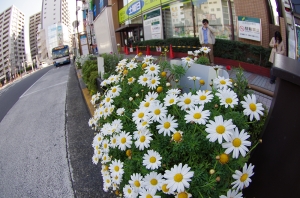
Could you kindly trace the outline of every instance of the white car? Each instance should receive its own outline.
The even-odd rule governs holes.
[[[40,66],[43,67],[47,67],[48,65],[48,63],[44,62],[40,63]]]

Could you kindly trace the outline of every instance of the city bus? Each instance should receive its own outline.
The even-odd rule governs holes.
[[[59,46],[52,49],[52,53],[53,65],[57,67],[60,65],[67,64],[71,63],[70,62],[69,46],[67,45],[61,45],[63,46]]]

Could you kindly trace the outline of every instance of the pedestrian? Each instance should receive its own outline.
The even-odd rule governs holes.
[[[284,43],[282,41],[282,37],[279,31],[276,31],[269,44],[269,45],[272,49],[270,54],[269,61],[270,62],[273,64],[275,56],[275,53],[284,55],[285,54],[285,50]],[[274,84],[276,79],[276,77],[272,75],[271,74],[270,83],[273,84]]]
[[[203,19],[202,22],[202,26],[199,27],[199,40],[202,47],[208,47],[210,48],[210,52],[208,53],[211,65],[213,66],[215,65],[214,63],[213,46],[215,43],[215,35],[216,30],[210,26],[209,27],[209,22],[207,19]]]

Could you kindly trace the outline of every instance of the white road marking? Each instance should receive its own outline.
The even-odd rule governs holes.
[[[38,92],[51,88],[59,85],[67,83],[69,81],[64,81],[64,82],[53,85],[39,90],[26,94],[25,94],[27,91],[21,96],[19,97],[21,98],[32,94]]]

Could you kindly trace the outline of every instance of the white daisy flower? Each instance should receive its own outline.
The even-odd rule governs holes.
[[[109,83],[107,82],[110,82],[106,79],[107,80],[103,80],[100,85],[102,86],[100,87],[106,87]]]
[[[116,148],[118,144],[117,143],[117,137],[118,136],[114,135],[110,137],[110,147],[112,148]]]
[[[102,148],[103,152],[104,152],[108,153],[109,151],[109,140],[108,139],[104,139],[101,144],[102,146]]]
[[[163,106],[164,105],[158,102],[156,103],[155,103],[149,108],[149,112],[151,119],[151,120],[155,121],[159,121],[162,118],[166,116],[167,112],[167,107]]]
[[[148,110],[150,107],[152,103],[152,101],[142,101],[139,106],[139,108],[142,108]]]
[[[160,77],[158,76],[153,76],[149,78],[148,88],[149,87],[151,89],[156,89],[156,88],[160,83]]]
[[[218,77],[214,79],[214,84],[216,84],[217,88],[222,89],[230,87],[232,87],[232,81],[231,83],[230,79],[225,79],[224,77],[218,76]]]
[[[120,85],[116,85],[116,86],[111,87],[108,93],[109,93],[109,96],[110,94],[112,98],[114,98],[120,95],[122,88],[121,90]]]
[[[102,142],[104,138],[102,134],[98,133],[94,138],[93,141],[93,145],[100,145]]]
[[[144,75],[139,76],[138,83],[144,86],[147,86],[149,82],[150,76],[151,75],[146,74],[142,74]]]
[[[134,173],[131,175],[131,179],[129,181],[130,186],[137,192],[142,188],[143,182],[143,176],[139,173]]]
[[[222,147],[226,149],[225,152],[227,154],[233,152],[233,158],[237,158],[239,157],[239,153],[241,153],[242,156],[245,157],[247,151],[249,151],[247,147],[249,147],[251,146],[251,142],[246,140],[251,136],[246,132],[245,132],[243,128],[239,134],[238,128],[236,127],[232,135],[230,136],[228,141],[222,144]]]
[[[222,195],[218,198],[243,198],[243,196],[242,192],[240,192],[237,190],[233,190],[229,189],[227,192],[227,195],[226,196]]]
[[[123,167],[123,162],[122,162],[119,160],[114,159],[109,166],[109,169],[112,177],[117,176],[115,175],[122,176],[124,172]]]
[[[148,75],[154,76],[155,74],[155,76],[159,74],[160,66],[152,63],[150,63],[145,69],[145,73],[150,74]]]
[[[149,65],[151,62],[151,61],[155,59],[156,58],[152,57],[152,55],[146,55],[143,60],[142,63],[145,63]]]
[[[204,106],[198,106],[200,107],[195,106],[194,108],[190,108],[192,109],[185,111],[188,113],[185,116],[186,123],[193,122],[194,122],[198,124],[206,124],[207,120],[210,115],[210,114],[209,110],[203,110]]]
[[[107,163],[111,161],[111,157],[107,154],[109,153],[104,153],[101,158],[102,162],[103,163]]]
[[[101,149],[94,149],[94,155],[98,157],[100,159],[101,159],[103,154],[104,154]]]
[[[172,89],[171,89],[167,91],[167,94],[169,95],[173,94],[178,95],[182,92],[178,89],[176,88]]]
[[[99,157],[97,155],[93,155],[92,160],[93,164],[97,165],[99,161]]]
[[[148,102],[156,100],[158,96],[158,93],[156,92],[148,92],[146,96],[145,97],[144,101]]]
[[[191,65],[193,62],[194,64],[194,60],[190,57],[183,57],[185,58],[181,58],[183,63]]]
[[[178,103],[176,104],[180,107],[181,107],[182,110],[186,110],[188,108],[193,108],[195,105],[195,101],[193,97],[191,92],[187,93],[185,93],[178,98]]]
[[[135,78],[134,77],[130,77],[129,79],[128,77],[128,84],[133,84],[135,82]]]
[[[142,188],[141,189],[139,192],[140,195],[139,198],[158,198],[162,197],[160,196],[155,195],[157,191],[154,189],[149,189],[151,190]]]
[[[159,134],[163,133],[165,137],[166,135],[170,136],[170,132],[174,132],[178,126],[177,120],[174,119],[174,116],[173,116],[169,114],[168,116],[164,117],[160,120],[159,119],[159,123],[156,127],[157,130],[158,128],[158,132]]]
[[[191,76],[186,77],[190,80],[197,81],[195,80],[200,80],[200,78],[201,77]]]
[[[118,108],[117,111],[117,115],[122,116],[124,114],[125,110],[125,108]]]
[[[176,198],[182,198],[180,197],[191,198],[192,196],[192,194],[191,194],[186,191],[182,191],[184,192],[178,192],[175,197]]]
[[[250,183],[252,180],[249,178],[254,174],[253,171],[254,165],[251,164],[251,162],[247,168],[247,164],[245,162],[245,166],[244,164],[242,172],[238,170],[235,171],[235,174],[232,175],[233,178],[237,180],[233,182],[232,181],[233,188],[236,188],[237,190],[241,190],[245,187],[248,187]]]
[[[170,170],[166,170],[164,176],[165,179],[166,177],[166,183],[168,183],[167,188],[168,188],[172,191],[182,192],[186,189],[184,188],[189,188],[190,184],[187,182],[190,182],[192,177],[193,177],[194,173],[194,172],[189,170],[191,169],[186,163],[183,167],[181,162],[178,166],[176,165]]]
[[[132,61],[128,63],[127,63],[126,67],[130,70],[137,68],[137,63]]]
[[[164,105],[166,106],[170,106],[177,103],[178,99],[178,96],[174,94],[168,94],[164,99]]]
[[[145,130],[136,131],[135,134],[137,134],[135,140],[136,138],[135,145],[139,150],[144,150],[144,148],[149,148],[150,146],[150,142],[154,139],[150,136],[152,136],[152,133],[147,129],[143,129]]]
[[[123,125],[121,120],[120,119],[116,119],[111,123],[112,129],[113,134],[114,132],[118,133],[123,129]]]
[[[201,51],[207,54],[208,53],[209,53],[211,49],[208,47],[201,47],[200,50]]]
[[[145,176],[143,180],[144,181],[143,186],[145,189],[149,189],[150,190],[154,189],[157,190],[155,191],[160,190],[163,180],[162,179],[163,176],[159,173],[155,172],[151,172],[146,175]]]
[[[254,120],[253,119],[254,116],[256,120],[260,120],[260,115],[263,115],[263,112],[261,112],[265,109],[263,108],[261,103],[256,103],[256,96],[254,94],[250,95],[249,94],[246,96],[244,96],[245,101],[241,101],[241,103],[244,109],[244,114],[248,116],[250,115],[250,121]]]
[[[136,125],[138,130],[142,130],[147,128],[151,126],[150,125],[154,122],[152,121],[149,119],[150,120],[144,119],[144,120],[138,123],[136,123]]]
[[[109,134],[111,130],[111,124],[109,123],[105,123],[102,127],[100,131],[101,131],[101,132],[104,136]]]
[[[109,187],[107,185],[103,185],[103,190],[104,192],[108,192],[109,191]]]
[[[113,103],[113,99],[110,94],[107,94],[104,99],[103,101],[105,106],[109,106]]]
[[[123,131],[119,134],[118,138],[117,143],[118,141],[118,148],[121,150],[125,151],[127,147],[128,148],[131,148],[132,140],[131,141],[132,137],[129,132],[127,133]]]
[[[123,189],[123,191],[125,198],[130,198],[137,197],[137,195],[138,195],[130,185],[125,185]]]
[[[205,105],[203,104],[210,102],[213,98],[213,94],[212,96],[211,91],[199,90],[196,93],[196,95],[193,95],[193,97],[195,101],[195,103],[197,103],[201,105]]]
[[[161,160],[162,158],[159,153],[153,150],[149,150],[148,149],[147,154],[144,154],[143,159],[143,165],[148,169],[155,170],[153,169],[158,169],[161,165]]]
[[[129,101],[132,101],[134,99],[131,97],[129,97]]]
[[[224,120],[223,122],[223,118],[221,114],[220,116],[216,116],[214,117],[215,121],[209,120],[210,124],[206,124],[207,129],[206,127],[205,131],[208,133],[210,133],[205,137],[209,139],[209,141],[214,142],[215,142],[217,139],[220,145],[222,142],[223,137],[225,141],[229,141],[230,137],[230,135],[232,135],[233,130],[236,126],[233,124],[231,119],[229,120]]]
[[[104,186],[108,187],[107,188],[111,187],[112,181],[111,182],[111,177],[110,176],[107,176],[103,177],[103,179]]]
[[[144,120],[148,120],[150,118],[151,114],[150,114],[148,109],[142,108],[138,108],[140,109],[136,109],[136,110],[132,115],[132,120],[136,123],[138,123]]]
[[[215,94],[219,97],[220,101],[220,104],[225,106],[225,108],[228,108],[228,106],[231,106],[229,107],[234,108],[234,105],[238,105],[238,101],[237,94],[233,91],[229,89],[225,88],[223,89],[219,89],[217,93]]]
[[[119,189],[119,184],[114,183],[112,178],[112,190],[115,191]]]
[[[114,183],[119,185],[121,183],[122,179],[123,178],[117,175],[111,178],[113,183]]]
[[[169,188],[167,188],[168,183],[164,180],[163,180],[161,188],[161,191],[165,194],[175,194],[173,190],[172,192]]]
[[[183,139],[183,132],[181,131],[175,131],[172,135],[172,139],[170,140],[177,142],[177,143],[182,141]]]

